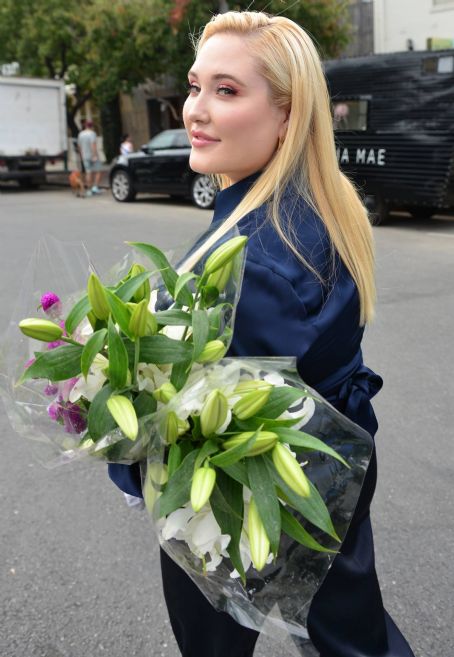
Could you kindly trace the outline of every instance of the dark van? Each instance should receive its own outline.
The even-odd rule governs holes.
[[[391,210],[405,210],[419,218],[428,218],[434,214],[454,210],[454,50],[438,51],[415,51],[331,60],[324,62],[332,101],[338,160],[342,168],[363,192],[375,216],[375,223],[383,222]]]

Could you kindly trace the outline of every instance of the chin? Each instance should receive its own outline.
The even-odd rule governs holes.
[[[204,163],[203,158],[194,157],[190,156],[189,163],[190,167],[194,172],[202,174],[215,174],[219,172],[219,168],[212,163],[205,161]]]

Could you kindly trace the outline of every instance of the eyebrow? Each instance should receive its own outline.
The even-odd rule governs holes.
[[[242,82],[236,77],[230,74],[226,73],[218,73],[211,76],[213,80],[226,79],[230,79],[234,81],[238,84],[242,86],[246,85]],[[188,76],[193,76],[197,78],[198,78],[197,73],[193,70],[188,71]]]

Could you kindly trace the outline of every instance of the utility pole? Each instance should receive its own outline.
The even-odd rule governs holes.
[[[228,1],[226,0],[219,0],[219,13],[225,13],[230,10],[229,9]]]

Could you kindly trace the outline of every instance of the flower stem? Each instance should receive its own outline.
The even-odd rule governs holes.
[[[71,338],[63,336],[60,339],[63,341],[73,345],[80,346],[85,346],[81,343],[76,341]]]
[[[134,361],[133,376],[132,383],[134,386],[137,382],[137,374],[138,366],[140,351],[140,338],[136,337],[134,344],[135,347],[134,352]]]

